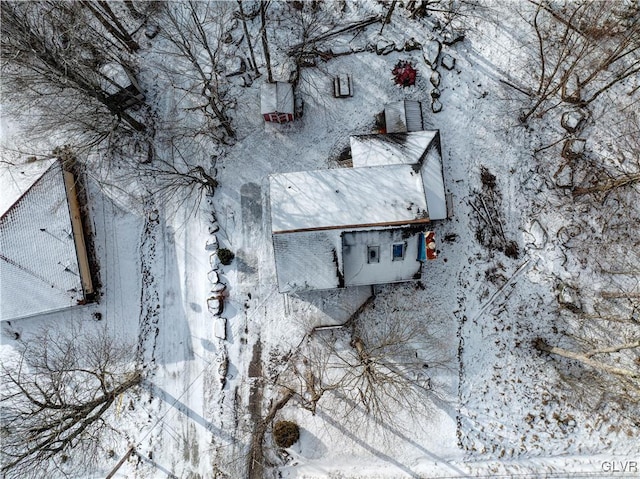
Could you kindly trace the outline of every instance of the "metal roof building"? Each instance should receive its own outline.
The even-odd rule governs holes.
[[[421,131],[423,128],[423,120],[421,107],[421,103],[417,101],[405,100],[400,101],[385,105],[385,120],[387,133],[397,133]]]

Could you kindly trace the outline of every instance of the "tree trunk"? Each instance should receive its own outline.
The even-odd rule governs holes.
[[[397,0],[393,0],[390,6],[383,22],[382,23],[381,28],[379,33],[382,34],[383,32],[384,26],[390,23],[392,15],[397,3]]]
[[[272,406],[268,414],[256,427],[251,443],[248,467],[248,477],[251,479],[263,479],[263,464],[264,460],[263,443],[266,432],[269,425],[273,420],[278,411],[284,407],[291,399],[294,395],[294,391],[288,390],[280,400]]]
[[[243,29],[250,53],[251,60],[253,65],[253,69],[257,76],[261,74],[258,69],[254,51],[251,39],[249,33],[243,8],[242,4],[242,0],[237,0],[242,21]]]
[[[266,29],[266,10],[268,7],[269,1],[261,0],[260,6],[261,28],[261,38],[267,71],[268,77],[268,82],[273,83],[274,81],[271,66],[271,61]]]
[[[543,339],[537,339],[534,344],[535,347],[541,351],[577,361],[596,369],[615,375],[631,378],[640,378],[640,371],[633,371],[613,366],[591,359],[590,355],[578,353],[553,346],[548,345]],[[617,348],[612,348],[613,350]]]
[[[576,196],[584,195],[593,193],[606,192],[610,191],[614,189],[632,185],[640,183],[640,173],[636,173],[631,175],[613,179],[592,187],[582,188],[578,187],[573,190],[573,195]]]
[[[132,53],[140,49],[138,44],[120,22],[107,3],[108,2],[101,1],[97,2],[111,19],[111,23],[108,18],[87,0],[83,0],[82,5],[89,9],[94,16],[114,38],[120,42]]]

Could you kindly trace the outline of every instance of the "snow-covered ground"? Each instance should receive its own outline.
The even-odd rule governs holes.
[[[278,293],[271,239],[268,180],[270,174],[336,167],[336,156],[349,144],[348,135],[374,132],[375,116],[389,102],[404,99],[422,100],[425,129],[440,129],[446,190],[453,195],[454,218],[434,223],[440,256],[427,265],[420,282],[375,287],[375,308],[366,308],[359,320],[375,324],[381,314],[419,323],[438,345],[437,356],[424,360],[430,387],[414,410],[398,410],[391,422],[371,423],[358,408],[345,418],[335,406],[343,399],[328,393],[314,415],[292,399],[275,417],[295,421],[301,428],[300,440],[286,451],[277,451],[268,433],[265,442],[264,476],[296,478],[504,477],[610,477],[614,467],[640,460],[638,423],[608,402],[596,410],[566,388],[552,361],[531,346],[536,337],[554,338],[559,322],[557,295],[558,280],[596,273],[577,270],[562,260],[556,243],[550,239],[566,222],[533,164],[532,152],[549,125],[526,129],[518,124],[518,92],[501,80],[520,85],[528,80],[525,59],[533,45],[522,29],[520,15],[532,7],[524,2],[489,2],[468,9],[459,21],[466,39],[441,50],[456,60],[452,71],[439,65],[442,112],[430,112],[431,70],[420,50],[379,55],[369,50],[337,57],[302,70],[298,93],[305,101],[303,118],[287,125],[265,124],[259,113],[260,77],[249,87],[234,86],[238,99],[234,115],[240,138],[216,163],[220,187],[194,210],[189,207],[169,209],[151,202],[134,208],[94,186],[91,190],[91,212],[104,295],[99,304],[14,324],[24,334],[44,323],[82,321],[91,326],[96,311],[113,332],[135,340],[136,357],[146,372],[142,386],[116,410],[115,455],[97,466],[96,477],[109,471],[132,444],[137,452],[118,470],[116,477],[245,478],[255,426],[282,394],[273,378],[288,367],[287,358],[307,337],[313,326],[344,321],[370,295],[367,288],[345,298],[329,291],[293,296]],[[486,228],[474,210],[479,192],[489,184],[482,171],[495,175],[496,209],[505,241],[514,242],[517,250],[491,251],[478,242],[478,229]],[[424,42],[432,35],[430,19],[411,19],[400,6],[381,37],[400,45],[411,38]],[[405,89],[393,83],[390,71],[398,60],[411,60],[419,71],[417,85]],[[365,45],[378,40],[379,23],[334,39],[335,44]],[[387,11],[378,2],[348,3],[341,22]],[[333,99],[331,81],[340,72],[353,75],[354,97]],[[225,284],[223,313],[212,315],[207,305],[218,283]],[[235,252],[235,261],[224,267],[212,254],[216,243]],[[275,76],[287,77],[282,50],[275,52]],[[285,5],[271,6],[278,25],[287,25]],[[269,35],[294,43],[287,29]],[[1,347],[11,349],[12,340],[3,334]],[[638,477],[638,468],[619,476]]]

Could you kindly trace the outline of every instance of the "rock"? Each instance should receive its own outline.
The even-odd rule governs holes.
[[[218,248],[218,243],[217,236],[214,234],[206,241],[205,248],[206,251],[216,251]]]
[[[150,25],[145,28],[145,35],[147,38],[152,39],[156,37],[160,31],[160,27],[157,25]]]
[[[418,50],[422,48],[422,44],[416,40],[413,37],[406,41],[404,46],[404,50],[408,52]]]
[[[546,245],[548,240],[548,236],[546,231],[537,219],[532,221],[527,231],[526,232],[527,246],[531,245],[536,249],[541,249]]]
[[[443,43],[448,46],[450,46],[454,44],[462,41],[465,39],[465,35],[462,31],[456,30],[447,30],[443,35]]]
[[[352,49],[350,45],[346,44],[342,44],[344,45],[335,45],[331,47],[330,46],[329,52],[334,56],[346,55],[352,53]]]
[[[442,106],[441,102],[437,99],[434,99],[431,105],[431,106],[433,113],[437,113],[441,111],[442,110]]]
[[[562,150],[562,157],[569,159],[575,159],[580,158],[583,154],[585,149],[586,139],[575,138],[577,139],[569,139],[565,140]]]
[[[212,293],[214,297],[221,297],[227,287],[224,283],[218,282],[211,287],[211,293]]]
[[[567,163],[565,163],[557,170],[553,177],[555,182],[556,186],[562,188],[569,188],[574,186],[573,181],[573,169],[571,165]]]
[[[426,63],[434,69],[435,69],[437,65],[437,61],[442,47],[440,42],[435,39],[430,39],[423,47],[423,57]]]
[[[440,97],[441,95],[440,90],[437,88],[433,88],[430,94],[433,99],[436,99]]]
[[[394,51],[395,47],[395,43],[392,41],[384,39],[379,39],[375,46],[375,50],[378,55],[386,55]]]
[[[209,259],[210,266],[212,270],[216,270],[219,268],[220,262],[218,256],[216,252],[210,254]]]
[[[437,88],[440,85],[441,77],[440,73],[436,70],[433,70],[430,77],[430,81],[433,86]]]
[[[562,87],[562,99],[567,102],[572,103],[581,103],[581,90],[578,76],[575,74],[571,74],[566,80]]]
[[[446,54],[442,57],[441,62],[441,64],[444,68],[448,70],[452,70],[455,66],[455,58],[448,54]]]
[[[211,271],[209,271],[209,273],[207,275],[209,282],[214,285],[218,283],[219,283],[219,275],[217,271],[213,270]]]
[[[218,359],[219,363],[218,372],[222,388],[224,388],[226,383],[227,376],[229,363],[228,357],[225,350]]]
[[[215,297],[211,297],[207,299],[207,307],[209,312],[215,316],[219,316],[223,312],[224,308],[224,301]]]
[[[563,113],[561,119],[561,124],[564,129],[571,133],[573,133],[582,128],[583,125],[586,118],[586,114],[579,110],[571,110]]]
[[[226,325],[227,321],[226,318],[221,317],[217,317],[215,321],[214,326],[214,335],[218,338],[224,340],[226,339]]]
[[[578,291],[571,287],[563,283],[558,288],[558,292],[557,299],[560,304],[571,311],[575,313],[581,312],[582,308],[580,300],[580,295]]]

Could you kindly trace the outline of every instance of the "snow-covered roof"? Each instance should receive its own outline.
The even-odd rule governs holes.
[[[0,218],[0,319],[5,320],[34,315],[75,305],[84,297],[79,274],[76,252],[61,164],[55,160],[3,169],[0,184],[2,188],[2,214]]]
[[[415,164],[420,162],[429,146],[438,133],[437,130],[422,131],[405,133],[373,134],[351,136],[350,139],[353,165],[355,168],[362,167],[398,164]]]
[[[271,175],[270,182],[272,229],[274,233],[282,232],[370,226],[383,226],[425,222],[427,218],[427,207],[423,182],[420,174],[410,165],[397,164],[364,168],[350,168],[310,171]]]
[[[293,88],[290,83],[282,82],[276,82],[274,83],[264,83],[261,88],[261,114],[267,114],[276,112],[294,114],[294,99]]]
[[[57,160],[53,159],[47,159],[49,160],[35,161],[13,166],[0,166],[0,217],[2,217],[20,198],[51,166]]]
[[[335,289],[341,286],[340,272],[338,265],[339,258],[342,254],[340,235],[341,230],[323,230],[274,235],[273,242],[279,291],[289,293],[299,291]]]

